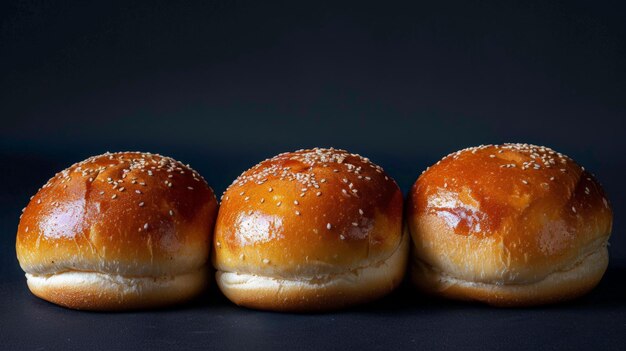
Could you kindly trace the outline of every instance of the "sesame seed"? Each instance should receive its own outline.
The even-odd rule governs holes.
[[[29,227],[28,226],[25,228],[25,232],[28,232],[29,231]]]
[[[195,189],[193,187],[189,186],[188,185],[187,189],[191,190]]]
[[[113,194],[111,197],[111,199],[116,199],[117,198],[117,194]]]
[[[260,203],[264,203],[265,201],[264,197],[263,199],[262,197],[260,200]]]
[[[170,208],[169,213],[169,215],[172,216],[174,215],[173,209],[172,211]]]
[[[294,200],[294,204],[297,205],[299,205],[299,202],[296,200]]]
[[[242,254],[239,256],[240,260],[244,260],[245,256],[246,255]]]
[[[303,193],[302,193],[298,196],[303,197],[305,196],[305,195],[304,191]]]
[[[142,192],[138,189],[134,191],[138,194],[141,194]]]
[[[572,210],[575,214],[576,212],[576,210],[574,206],[572,206]]]
[[[147,170],[149,171],[147,172],[149,176],[153,176],[153,172],[151,170]]]
[[[278,207],[280,207],[282,203],[280,200],[276,205]]]
[[[274,191],[273,190],[273,188],[271,187],[267,190],[270,192]]]
[[[102,195],[106,192],[103,191],[100,191],[99,194]]]
[[[327,223],[326,227],[329,231],[332,227],[331,223]]]
[[[321,192],[317,192],[316,195],[317,196],[321,196],[322,193]]]
[[[143,229],[147,230],[149,228],[149,224],[147,223],[145,223],[143,227]]]
[[[120,187],[119,190],[121,192],[122,192],[126,189],[124,187]]]
[[[265,258],[261,261],[265,264],[269,264],[270,260],[266,258]]]
[[[243,191],[238,194],[241,196],[242,196],[246,193]]]
[[[250,197],[248,196],[243,199],[246,201],[248,201]]]
[[[300,214],[300,212],[299,211],[295,211],[295,213],[298,217]]]
[[[448,182],[444,183],[444,188],[447,188],[448,184],[446,183]]]
[[[351,225],[357,227],[358,225],[358,223],[354,222],[350,223],[353,224]]]
[[[587,187],[585,187],[585,194],[589,195],[590,193],[590,189]]]
[[[358,211],[360,215],[363,215],[364,213],[362,209],[359,209]]]
[[[140,206],[138,207],[143,207],[144,206],[144,202],[140,202],[138,205]]]
[[[562,172],[566,172],[566,169],[563,168],[559,170]]]
[[[345,240],[345,236],[342,234],[341,233],[340,238],[341,240]]]
[[[326,179],[324,178],[320,180],[321,183],[325,183],[326,181]]]
[[[523,183],[527,185],[528,183],[528,181],[524,180],[522,180],[522,184]]]
[[[359,191],[356,189],[352,189],[353,194],[354,193],[357,193]]]
[[[555,179],[555,177],[553,176],[549,178],[551,179],[549,180],[554,181]]]

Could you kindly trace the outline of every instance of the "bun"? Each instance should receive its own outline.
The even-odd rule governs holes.
[[[504,144],[483,146],[462,150],[447,156],[422,174],[411,189],[407,205],[407,220],[413,240],[412,253],[412,282],[427,293],[458,299],[480,301],[499,306],[518,306],[543,304],[574,298],[584,294],[597,285],[605,271],[608,263],[607,243],[612,225],[612,211],[600,185],[593,176],[569,158],[548,148],[525,144]]]
[[[281,154],[257,165],[242,174],[224,193],[215,229],[213,262],[217,270],[217,283],[224,294],[236,304],[247,307],[283,311],[310,311],[334,309],[369,301],[385,295],[396,287],[404,276],[408,249],[408,234],[404,235],[402,229],[402,194],[396,183],[380,168],[361,156],[341,150],[317,148]]]
[[[69,308],[95,310],[117,310],[156,307],[185,301],[201,292],[207,283],[207,263],[212,230],[217,211],[217,201],[212,190],[197,172],[170,158],[147,153],[123,152],[92,157],[59,173],[40,189],[24,210],[18,229],[16,247],[19,262],[26,275],[29,288],[38,297]]]

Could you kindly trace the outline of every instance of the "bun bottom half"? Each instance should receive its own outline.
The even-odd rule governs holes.
[[[414,258],[410,273],[412,282],[417,287],[424,292],[429,294],[458,300],[477,301],[500,307],[516,307],[533,306],[565,301],[577,298],[589,292],[599,283],[608,266],[608,252],[606,244],[582,259],[567,270],[553,272],[540,281],[526,284],[504,284],[473,282],[452,277],[442,272],[435,270],[429,265],[418,259]]]
[[[219,271],[216,274],[216,280],[220,289],[226,297],[237,305],[249,308],[287,312],[317,312],[333,310],[372,301],[382,297],[395,289],[401,282],[405,275],[409,249],[409,235],[404,232],[400,244],[389,258],[385,260],[372,265],[348,271],[340,274],[322,275],[310,278],[294,279],[284,279],[272,277]]]
[[[69,271],[45,276],[26,274],[28,287],[33,294],[47,301],[66,307],[79,310],[112,311],[141,309],[163,307],[183,303],[200,294],[206,287],[208,283],[208,271],[206,267],[190,273],[174,276],[152,277],[128,277],[96,272]]]

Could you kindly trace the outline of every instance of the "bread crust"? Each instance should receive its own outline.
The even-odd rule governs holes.
[[[208,271],[205,267],[197,271],[175,276],[151,277],[127,277],[95,272],[63,272],[48,276],[42,276],[26,274],[28,287],[35,296],[64,307],[80,310],[105,311],[119,311],[165,307],[186,302],[199,295],[208,286],[210,279]]]
[[[369,266],[355,269],[347,272],[324,276],[312,277],[303,277],[299,280],[294,280],[218,271],[216,275],[217,284],[228,299],[238,305],[250,308],[288,312],[318,312],[338,309],[375,300],[393,291],[402,281],[405,275],[408,259],[409,235],[405,234],[397,249],[389,258]]]
[[[382,169],[365,158],[342,150],[316,148],[281,154],[257,165],[242,174],[224,193],[215,229],[213,263],[218,272],[228,272],[265,278],[278,281],[298,281],[304,278],[339,275],[386,260],[399,246],[402,239],[403,196],[398,186]],[[289,302],[275,296],[275,301],[271,302],[271,288],[262,303],[253,303],[257,297],[243,294],[258,295],[253,289],[241,289],[241,293],[224,291],[237,303],[251,307],[280,310],[301,309],[323,309],[330,306],[320,291],[318,300],[313,298]],[[354,303],[364,299],[346,290],[344,299],[337,306],[347,305],[351,298]],[[379,295],[365,290],[362,294]],[[316,293],[311,288],[309,297]],[[374,287],[363,285],[364,290]]]
[[[162,280],[193,273],[207,265],[213,226],[217,212],[217,201],[213,192],[201,176],[189,167],[168,157],[154,154],[134,152],[122,152],[95,156],[74,165],[56,175],[35,194],[23,212],[17,232],[16,251],[20,265],[25,272],[34,277],[51,277],[68,272],[89,272],[116,277],[142,278]],[[108,306],[104,301],[83,301],[88,298],[96,299],[107,296],[90,293],[79,299],[81,289],[57,285],[51,288],[37,284],[37,295],[54,302],[57,295],[76,298],[76,308],[87,308],[91,306]],[[73,307],[69,298],[62,298],[63,305]],[[120,300],[141,303],[123,295]],[[124,306],[135,308],[131,303]],[[113,305],[120,309],[123,304]]]
[[[569,275],[567,284],[559,287],[585,293],[599,281],[606,268],[606,256],[590,254],[605,251],[612,226],[612,211],[603,189],[593,176],[569,158],[548,148],[525,144],[503,144],[465,149],[447,156],[422,174],[411,189],[407,203],[407,220],[413,241],[413,267],[424,265],[437,274],[412,273],[413,279],[417,286],[430,292],[460,299],[469,298],[501,305],[537,304],[580,296],[576,293],[558,293],[557,283],[546,278],[558,272],[564,272],[587,257],[595,257],[601,261],[597,265],[587,260],[583,263],[595,269],[580,268],[580,275]],[[535,288],[524,300],[522,287],[534,284],[556,284],[554,289],[546,286]],[[441,289],[441,279],[458,282]],[[519,293],[506,293],[508,286]],[[415,281],[420,275],[426,282]]]
[[[606,247],[602,247],[597,251],[592,253],[573,266],[563,271],[554,272],[539,281],[529,283],[513,284],[485,283],[461,280],[438,271],[418,260],[413,260],[411,270],[411,282],[421,290],[429,294],[458,300],[475,301],[481,302],[498,307],[519,307],[541,305],[559,302],[574,299],[584,295],[593,289],[600,281],[608,265],[608,251]]]

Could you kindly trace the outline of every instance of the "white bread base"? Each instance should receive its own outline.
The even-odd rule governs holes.
[[[409,247],[409,236],[405,231],[399,245],[390,257],[385,260],[366,267],[355,269],[342,274],[322,275],[308,278],[286,279],[232,272],[217,271],[216,276],[217,284],[226,297],[236,304],[244,307],[267,310],[299,312],[332,310],[374,300],[387,294],[396,288],[403,279],[406,269]]]
[[[608,265],[608,251],[605,244],[566,270],[553,272],[540,281],[525,284],[483,283],[467,281],[450,276],[434,269],[420,260],[413,258],[411,277],[413,284],[426,293],[461,300],[471,300],[483,302],[495,306],[529,306],[546,304],[573,299],[583,295],[595,287],[601,279]]]
[[[40,275],[26,274],[28,287],[34,295],[53,303],[70,308],[84,310],[123,310],[161,307],[184,302],[199,294],[206,288],[208,275],[206,267],[193,272],[175,276],[153,277],[128,277],[96,272],[67,271],[45,276]]]

